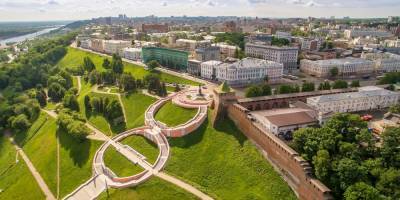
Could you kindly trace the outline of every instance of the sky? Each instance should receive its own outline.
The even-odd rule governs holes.
[[[332,16],[339,17],[347,16],[354,17],[383,17],[400,15],[400,0],[0,0],[0,21],[34,21],[69,20],[89,19],[104,16],[115,16],[119,14],[125,14],[130,17],[154,15],[159,16],[236,16],[281,17],[328,17]]]

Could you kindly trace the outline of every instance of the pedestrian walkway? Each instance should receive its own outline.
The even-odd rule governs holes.
[[[193,194],[203,200],[210,200],[214,199],[194,187],[174,177],[162,172],[161,172],[157,174],[156,175],[156,176],[171,183]]]
[[[23,150],[17,145],[12,137],[10,137],[10,140],[11,142],[14,146],[16,150],[22,158],[28,167],[28,168],[37,182],[39,186],[43,192],[46,197],[47,200],[54,200],[56,199],[52,192],[51,192],[49,188],[42,177],[36,169],[33,164]]]

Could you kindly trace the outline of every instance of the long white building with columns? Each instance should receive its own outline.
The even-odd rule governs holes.
[[[358,92],[355,92],[336,94],[319,96],[315,97],[311,97],[307,99],[307,104],[319,112],[320,123],[321,122],[325,121],[327,117],[325,116],[330,116],[336,113],[356,112],[361,111],[373,110],[387,108],[391,106],[395,105],[399,103],[400,93],[387,90],[374,86],[368,86],[359,88]]]

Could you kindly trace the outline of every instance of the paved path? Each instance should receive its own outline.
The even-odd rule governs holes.
[[[81,91],[81,76],[76,76],[74,77],[77,78],[78,89],[77,87],[78,90],[77,95],[78,97]]]
[[[174,184],[187,191],[193,194],[203,200],[210,200],[214,199],[194,187],[174,177],[162,172],[156,174],[156,176],[162,179]]]
[[[11,142],[14,146],[19,154],[25,162],[33,176],[37,182],[39,186],[45,195],[47,200],[53,200],[57,199],[55,197],[47,185],[42,177],[36,169],[33,164],[28,157],[20,147],[15,143],[14,139],[10,137],[10,140]]]

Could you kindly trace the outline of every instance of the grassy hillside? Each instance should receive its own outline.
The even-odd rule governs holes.
[[[119,177],[129,177],[144,171],[144,169],[140,166],[133,163],[115,149],[115,148],[111,146],[105,151],[104,156],[104,161],[105,165]]]
[[[13,200],[20,199],[29,200],[44,199],[45,197],[31,173],[23,160],[19,156],[19,161],[20,162],[16,163],[16,151],[9,140],[0,133],[0,190],[3,190],[0,193],[0,199],[5,200]]]
[[[98,199],[102,200],[111,199],[141,200],[193,200],[198,198],[180,188],[177,187],[163,180],[156,177],[152,177],[151,179],[144,183],[136,187],[116,190],[117,189],[110,189],[108,192],[104,192]]]
[[[122,100],[124,105],[125,112],[127,113],[127,129],[130,129],[139,127],[144,125],[144,116],[145,112],[150,105],[156,101],[154,98],[140,93],[132,93],[134,94],[129,94],[126,96],[122,96]]]
[[[141,154],[145,156],[147,161],[152,164],[156,161],[159,154],[159,151],[157,145],[153,143],[153,142],[142,136],[138,135],[139,136],[131,136],[120,142],[131,147]]]
[[[102,66],[103,60],[105,57],[92,53],[73,48],[69,47],[67,55],[57,64],[64,68],[75,68],[80,66],[83,62],[83,58],[87,56],[91,58],[96,67],[97,71],[102,71],[106,70]],[[153,72],[160,75],[162,82],[174,83],[194,85],[199,85],[196,82],[179,77],[160,72]],[[141,66],[136,65],[129,63],[124,62],[125,71],[130,73],[136,78],[141,79],[145,76],[151,72],[146,70]]]
[[[171,147],[171,157],[166,168],[167,172],[183,179],[189,182],[218,199],[297,199],[289,187],[280,176],[266,160],[262,156],[251,142],[238,130],[233,122],[227,119],[218,123],[217,128],[213,128],[210,121],[206,121],[198,130],[185,137],[169,140]]]
[[[170,101],[169,100],[156,114],[155,119],[164,123],[168,126],[170,127],[174,127],[183,124],[187,122],[195,116],[198,111],[197,109],[188,109],[180,107],[175,105]]]

